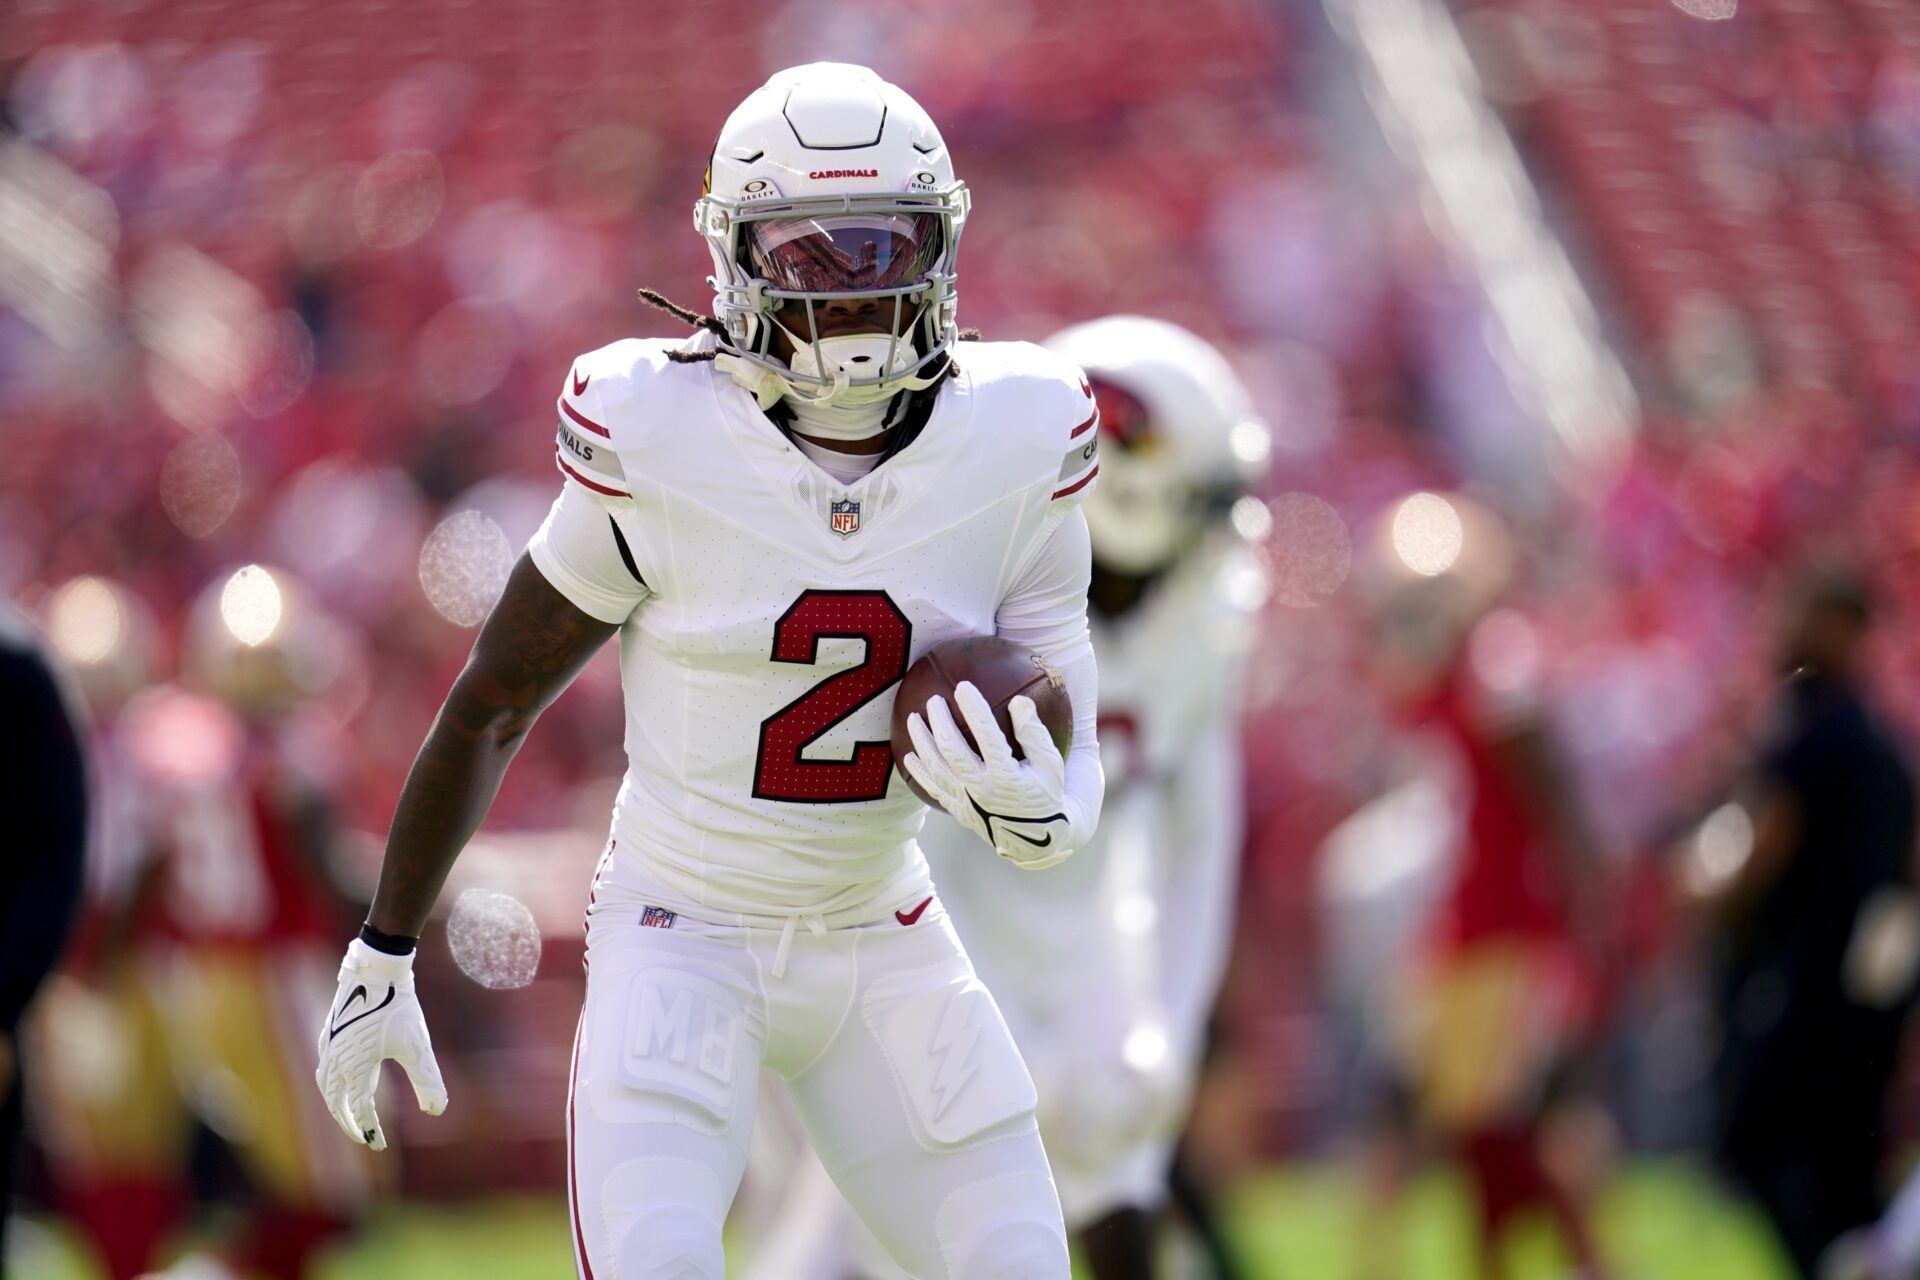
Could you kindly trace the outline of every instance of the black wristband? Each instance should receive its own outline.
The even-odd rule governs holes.
[[[416,950],[417,938],[401,935],[391,935],[378,930],[369,922],[362,925],[359,934],[360,940],[373,949],[390,955],[403,956],[412,954]]]

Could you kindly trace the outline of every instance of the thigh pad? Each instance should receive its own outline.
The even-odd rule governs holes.
[[[615,1087],[594,1090],[596,1109],[602,1120],[613,1123],[670,1122],[717,1135],[729,1129],[738,1106],[739,1076],[757,1071],[757,1058],[748,1051],[746,999],[741,991],[702,975],[671,967],[654,965],[640,967],[628,981],[618,1042],[600,1050],[608,1056],[595,1065],[613,1069],[594,1074]]]
[[[1033,1084],[1000,1011],[982,983],[969,973],[925,971],[891,976],[876,983],[862,996],[862,1018],[881,1045],[894,1079],[908,1103],[918,1141],[933,1151],[964,1144],[1002,1129],[1010,1122],[1032,1115],[1037,1100]]]

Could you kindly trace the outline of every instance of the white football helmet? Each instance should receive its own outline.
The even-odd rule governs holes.
[[[1101,414],[1102,478],[1085,504],[1095,559],[1115,570],[1142,575],[1166,567],[1199,539],[1213,516],[1221,513],[1264,472],[1271,447],[1269,430],[1255,413],[1251,397],[1224,357],[1202,338],[1170,322],[1136,316],[1113,316],[1073,326],[1053,336],[1046,345],[1079,365],[1087,375]]]
[[[715,312],[726,328],[731,355],[787,394],[839,404],[871,403],[932,384],[957,336],[955,259],[970,200],[934,122],[911,97],[867,68],[842,63],[815,63],[778,72],[734,110],[721,131],[693,217],[714,261]],[[814,304],[849,298],[873,299],[892,311],[890,335],[822,339]],[[796,350],[791,367],[773,352],[774,327],[784,327]],[[804,304],[802,333],[773,316],[788,301]]]

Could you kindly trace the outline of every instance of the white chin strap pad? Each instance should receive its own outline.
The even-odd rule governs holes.
[[[875,377],[897,372],[911,364],[918,354],[913,342],[906,337],[896,341],[887,336],[870,334],[844,335],[818,339],[818,354],[825,367],[816,362],[815,344],[794,336],[795,353],[790,363],[795,372],[802,375],[833,379],[837,386],[856,376]],[[888,363],[890,348],[895,359]]]
[[[787,389],[789,397],[819,404],[854,405],[877,403],[891,398],[903,385],[850,387],[853,378],[873,379],[895,374],[913,365],[919,354],[910,336],[894,339],[886,335],[857,334],[820,338],[816,344],[781,325],[795,348],[789,367],[800,376],[830,380],[833,386],[818,390]]]

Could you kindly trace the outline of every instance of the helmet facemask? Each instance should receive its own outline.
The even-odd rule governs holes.
[[[957,337],[955,267],[958,238],[969,206],[965,186],[957,181],[943,191],[732,200],[706,195],[695,205],[695,220],[715,262],[716,311],[727,331],[732,355],[794,397],[843,405],[873,403],[931,385],[944,368],[948,351]],[[824,336],[821,306],[852,299],[875,302],[886,333]],[[791,363],[780,358],[773,343],[776,328],[786,333],[796,353]]]

